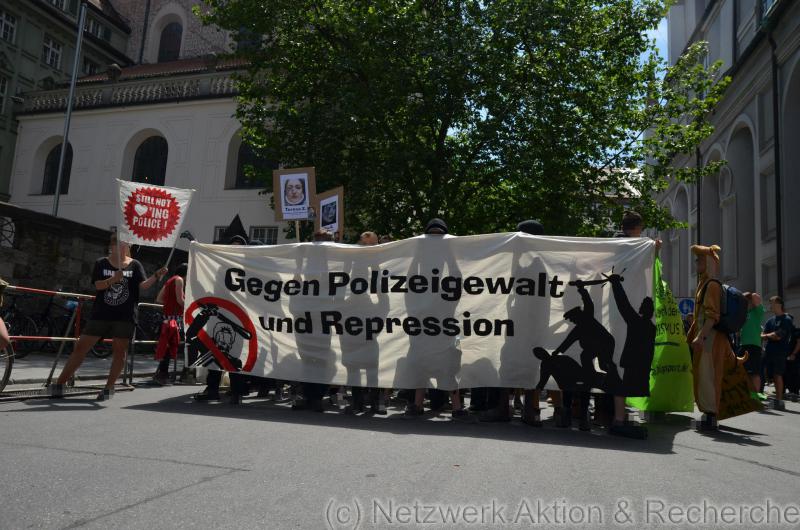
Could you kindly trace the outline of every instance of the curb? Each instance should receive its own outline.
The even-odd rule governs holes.
[[[46,377],[31,378],[23,379],[16,379],[12,377],[8,381],[7,386],[13,385],[34,384],[42,384],[48,381]],[[109,377],[107,373],[105,374],[97,374],[81,376],[75,376],[74,381],[88,381],[105,380]],[[134,378],[153,377],[153,370],[145,373],[135,373],[131,376]],[[175,373],[180,375],[180,371]],[[58,375],[55,373],[54,377]]]

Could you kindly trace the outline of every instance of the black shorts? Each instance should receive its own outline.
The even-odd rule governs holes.
[[[764,356],[764,365],[766,373],[768,377],[783,376],[786,370],[787,357],[786,353],[766,353]]]
[[[746,352],[748,355],[748,359],[744,362],[744,367],[747,373],[753,375],[761,375],[762,369],[762,348],[757,345],[743,345],[740,349],[739,356],[743,356]]]
[[[132,337],[134,329],[134,323],[130,321],[118,321],[90,320],[86,325],[81,335],[94,336],[110,339],[120,338],[130,340]]]

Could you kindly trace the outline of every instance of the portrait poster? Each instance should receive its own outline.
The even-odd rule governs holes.
[[[273,192],[275,203],[275,217],[277,221],[288,220],[307,220],[311,217],[310,213],[316,193],[315,172],[313,166],[303,168],[294,168],[282,169],[273,171]]]
[[[344,187],[338,187],[320,194],[316,198],[314,207],[317,215],[315,225],[315,230],[325,229],[333,234],[335,241],[341,242],[344,232]]]

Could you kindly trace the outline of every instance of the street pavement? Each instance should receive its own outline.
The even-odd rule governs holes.
[[[800,404],[787,402],[787,411],[753,413],[723,422],[720,432],[707,436],[692,430],[690,422],[696,415],[670,415],[649,426],[650,437],[643,441],[610,437],[599,428],[590,433],[557,429],[548,421],[541,430],[515,422],[503,424],[465,424],[449,421],[449,414],[412,420],[401,419],[394,408],[388,417],[348,416],[332,409],[323,413],[290,410],[289,406],[254,398],[237,407],[226,403],[194,403],[190,397],[200,386],[139,387],[102,403],[83,396],[56,400],[38,399],[0,403],[0,493],[4,499],[0,514],[0,528],[239,528],[311,528],[571,527],[582,519],[589,527],[656,527],[673,521],[673,527],[688,527],[701,516],[714,527],[755,528],[759,520],[772,529],[782,522],[800,520],[798,511]],[[728,525],[720,513],[729,506],[745,524]]]

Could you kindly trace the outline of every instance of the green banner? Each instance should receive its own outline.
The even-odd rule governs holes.
[[[662,263],[657,257],[653,271],[655,306],[655,321],[657,329],[655,347],[650,376],[650,397],[627,398],[627,404],[640,410],[652,412],[694,412],[692,363],[681,317],[676,301],[667,283],[662,280]]]

